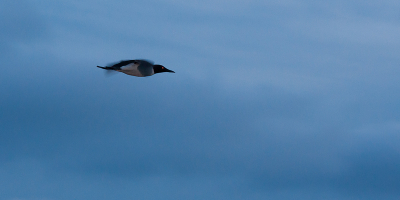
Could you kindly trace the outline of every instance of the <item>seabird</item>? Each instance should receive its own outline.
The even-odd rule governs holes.
[[[140,77],[144,77],[153,75],[157,73],[166,72],[168,72],[175,73],[175,72],[166,68],[162,65],[158,65],[158,64],[154,65],[153,62],[146,60],[125,60],[120,62],[109,67],[108,66],[104,67],[98,66],[97,67],[107,70],[111,70],[121,72],[126,74],[129,75]]]

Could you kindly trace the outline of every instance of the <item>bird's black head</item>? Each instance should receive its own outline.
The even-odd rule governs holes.
[[[157,73],[167,72],[176,73],[173,71],[168,69],[161,65],[154,65],[153,67],[155,75]]]

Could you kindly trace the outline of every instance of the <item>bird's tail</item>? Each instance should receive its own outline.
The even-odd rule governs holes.
[[[98,66],[96,67],[108,70],[115,70],[111,67],[104,67]]]
[[[104,71],[106,76],[108,76],[108,77],[116,73],[115,69],[114,69],[111,67],[109,67],[105,66],[107,67],[96,66],[99,68],[107,70],[105,71]]]

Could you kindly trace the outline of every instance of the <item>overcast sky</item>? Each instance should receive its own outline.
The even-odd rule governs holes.
[[[335,199],[400,199],[400,36],[400,2],[393,0],[332,0],[326,1],[304,0],[193,0],[161,0],[115,1],[73,0],[11,1],[1,0],[0,5],[0,58],[1,62],[0,85],[0,200],[41,200],[134,199],[167,200],[186,199],[196,200]],[[176,72],[158,74],[142,79],[120,73],[109,77],[97,65],[103,66],[120,60],[147,58]]]

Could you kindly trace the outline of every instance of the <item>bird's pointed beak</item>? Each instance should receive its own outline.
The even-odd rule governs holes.
[[[165,69],[167,73],[168,72],[175,73],[174,71],[167,69]]]

